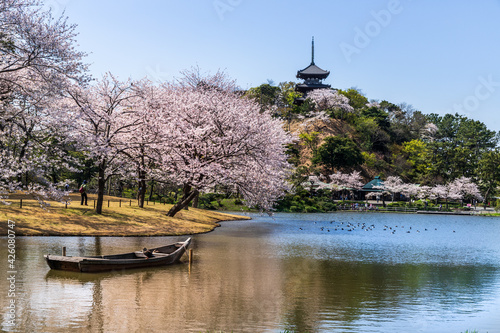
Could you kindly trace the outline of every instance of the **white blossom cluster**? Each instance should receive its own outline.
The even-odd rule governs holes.
[[[373,187],[386,191],[384,192],[393,196],[398,193],[410,198],[427,199],[431,200],[442,199],[460,200],[469,199],[483,200],[478,187],[470,178],[465,177],[461,177],[452,181],[445,185],[425,186],[420,186],[416,184],[410,184],[404,183],[399,177],[391,176],[384,181],[382,185]]]
[[[84,54],[74,48],[75,27],[67,23],[64,17],[54,18],[40,7],[40,3],[35,0],[11,0],[0,2],[0,200],[4,200],[9,192],[21,189],[39,198],[43,187],[43,196],[53,198],[61,198],[61,192],[43,176],[48,172],[56,174],[62,169],[77,171],[73,165],[74,160],[66,153],[72,142],[72,134],[68,127],[70,117],[64,112],[54,107],[59,101],[62,91],[75,81],[84,84],[89,80],[85,74],[86,66],[81,61]]]

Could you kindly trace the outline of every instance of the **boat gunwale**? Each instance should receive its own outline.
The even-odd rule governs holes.
[[[191,238],[189,238],[184,241],[149,249],[154,251],[158,249],[170,247],[178,247],[176,250],[170,253],[162,253],[160,252],[153,254],[153,257],[139,257],[122,259],[118,258],[102,258],[106,256],[65,256],[46,254],[48,255],[43,255],[51,269],[57,269],[52,267],[51,262],[67,263],[70,264],[78,265],[78,269],[83,272],[82,266],[94,266],[98,267],[113,266],[124,266],[123,269],[130,268],[141,267],[149,266],[151,264],[156,265],[164,263],[172,263],[178,261],[182,256],[191,243]],[[133,256],[142,251],[140,251],[111,255],[108,256]],[[125,267],[128,265],[132,265],[132,267]],[[65,269],[58,269],[61,270],[67,270]],[[109,269],[113,270],[114,268]]]

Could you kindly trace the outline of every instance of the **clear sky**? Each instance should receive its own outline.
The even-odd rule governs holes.
[[[78,40],[81,49],[89,53],[87,60],[91,65],[91,72],[96,78],[109,71],[123,79],[130,77],[137,79],[147,76],[154,80],[171,80],[179,75],[179,71],[195,66],[213,73],[222,68],[245,89],[273,80],[276,84],[283,81],[298,81],[295,77],[297,71],[309,65],[311,58],[311,36],[315,38],[315,64],[332,73],[325,82],[343,90],[354,86],[361,89],[368,99],[387,100],[396,104],[404,102],[425,113],[459,113],[486,123],[490,129],[500,132],[500,0],[354,0],[350,1],[330,0],[182,0],[45,0],[56,14],[65,10],[70,22],[77,24]]]

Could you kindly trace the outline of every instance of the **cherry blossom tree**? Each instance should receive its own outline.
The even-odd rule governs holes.
[[[354,111],[353,107],[349,105],[349,99],[336,91],[331,89],[315,89],[307,94],[307,98],[313,102],[315,109],[307,114],[305,118],[304,116],[297,117],[304,120],[301,127],[307,131],[311,125],[323,122],[330,122],[331,118],[329,113],[333,110],[340,110],[342,113],[347,112],[352,112]]]
[[[471,199],[484,200],[480,193],[478,186],[473,182],[471,178],[467,177],[461,177],[454,180],[447,185],[449,196],[451,199],[458,200]]]
[[[362,187],[363,186],[362,179],[362,178],[359,171],[354,171],[349,174],[345,173],[337,172],[329,176],[330,180],[331,178],[331,183],[339,188],[343,187],[347,188],[358,189]]]
[[[410,199],[423,199],[430,198],[434,200],[436,197],[436,195],[443,195],[441,190],[439,187],[435,192],[434,190],[436,189],[429,186],[421,186],[416,184],[408,183],[403,182],[400,177],[394,176],[389,176],[382,184],[373,188],[382,189],[384,194],[390,194],[392,197],[392,201],[394,201],[395,195],[399,193]]]
[[[382,193],[386,193],[391,195],[392,197],[392,201],[394,201],[395,195],[395,194],[400,193],[402,192],[405,186],[403,182],[400,177],[394,176],[389,176],[381,185],[375,186],[374,187],[374,188],[383,190],[384,192]]]
[[[73,88],[68,91],[70,98],[64,108],[73,111],[76,116],[75,130],[79,135],[79,140],[94,161],[98,169],[98,184],[96,212],[101,215],[105,184],[111,175],[120,174],[127,170],[127,161],[122,158],[123,154],[134,145],[126,140],[142,122],[134,107],[133,99],[137,97],[131,81],[121,82],[110,74],[106,74],[103,78],[94,85],[85,89],[79,86]]]
[[[310,187],[308,188],[311,193],[314,189],[319,190],[327,189],[331,189],[331,185],[324,182],[323,181],[322,177],[315,175],[309,175],[306,181],[301,184],[304,188]]]
[[[431,188],[429,198],[432,200],[436,200],[436,202],[440,199],[448,199],[448,189],[446,185],[444,185],[438,184]]]
[[[362,179],[359,171],[354,171],[349,174],[345,173],[337,172],[329,176],[330,177],[332,186],[338,190],[342,190],[342,192],[348,190],[352,192],[354,190],[359,189],[363,186]]]
[[[0,2],[0,53],[2,61],[0,63],[0,92],[5,93],[16,88],[23,90],[27,82],[48,86],[59,90],[64,86],[68,85],[68,78],[85,83],[88,79],[86,74],[87,66],[81,61],[85,54],[75,49],[76,40],[75,25],[68,24],[67,19],[62,16],[56,19],[52,17],[50,12],[44,11],[37,0],[11,0]]]
[[[337,109],[341,110],[343,112],[352,112],[354,111],[353,107],[349,105],[349,99],[345,96],[332,89],[315,89],[307,94],[307,98],[311,99],[313,102],[317,111],[323,111]]]
[[[145,196],[148,181],[154,180],[158,181],[163,179],[161,172],[157,167],[161,167],[160,160],[161,149],[166,143],[162,137],[163,129],[163,124],[157,120],[162,110],[162,102],[165,91],[160,87],[148,80],[144,79],[143,80],[134,82],[132,87],[133,95],[129,100],[130,108],[134,111],[137,122],[137,126],[132,126],[129,130],[122,132],[119,136],[121,141],[127,144],[127,149],[121,150],[117,158],[123,161],[118,164],[128,167],[127,174],[129,178],[132,177],[137,179],[139,189],[138,196],[138,204],[140,208],[144,207]]]
[[[214,74],[208,73],[210,72],[203,73],[199,66],[194,66],[189,69],[181,71],[180,74],[181,74],[180,78],[176,79],[176,85],[177,85],[183,88],[192,89],[198,89],[211,88],[216,89],[222,91],[231,92],[235,92],[239,89],[235,80],[230,78],[223,70],[219,70]]]
[[[9,192],[21,189],[33,194],[38,198],[47,197],[54,199],[61,199],[61,192],[57,191],[58,175],[62,169],[76,171],[70,167],[71,160],[67,154],[67,149],[72,141],[71,134],[68,130],[68,115],[53,106],[60,100],[60,91],[73,82],[87,83],[86,65],[82,63],[83,53],[75,50],[75,25],[69,25],[64,17],[54,19],[49,12],[44,11],[37,0],[11,0],[0,2],[0,175],[0,191],[4,196]]]
[[[410,183],[406,183],[402,185],[402,188],[400,193],[404,195],[406,197],[411,201],[414,198],[418,196],[419,192],[419,185]]]
[[[452,181],[445,185],[438,184],[431,189],[430,192],[429,198],[433,200],[445,199],[448,205],[448,200],[454,200],[473,199],[482,200],[483,198],[480,193],[478,186],[468,177],[461,177]]]
[[[8,102],[0,102],[1,107],[0,134],[0,190],[5,197],[9,191],[23,190],[41,200],[44,196],[48,199],[59,200],[62,193],[57,193],[55,184],[63,180],[58,177],[62,170],[71,171],[78,171],[72,165],[73,159],[68,156],[68,150],[72,146],[73,136],[69,129],[70,122],[66,115],[53,107],[58,97],[49,94],[44,90],[38,90],[34,87],[30,87],[32,92],[25,94],[12,91],[9,95]]]
[[[417,198],[422,199],[420,200],[428,199],[430,196],[432,188],[433,187],[429,186],[423,185],[425,186],[419,186],[417,189]]]
[[[292,137],[283,130],[281,121],[272,118],[271,113],[260,111],[260,106],[253,101],[220,87],[208,85],[184,86],[164,85],[163,113],[157,118],[162,125],[164,145],[161,149],[161,169],[164,175],[183,187],[183,198],[167,214],[173,216],[188,205],[199,192],[213,189],[219,185],[225,186],[242,195],[249,206],[257,205],[263,209],[271,209],[274,201],[279,198],[288,186],[285,180],[289,173],[290,168],[284,151],[285,145],[292,142]]]
[[[310,175],[307,182],[303,185],[309,186],[312,190],[313,186],[317,189],[327,189],[335,191],[344,191],[348,190],[352,192],[354,190],[359,189],[363,186],[362,179],[360,172],[354,171],[349,174],[345,173],[337,172],[329,176],[330,183],[325,182],[325,177],[323,176]]]

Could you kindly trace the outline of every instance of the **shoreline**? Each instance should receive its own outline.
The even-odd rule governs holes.
[[[232,217],[226,220],[220,220],[209,230],[198,232],[193,233],[169,234],[143,234],[145,235],[137,234],[118,234],[114,235],[108,234],[64,234],[60,233],[54,234],[28,234],[16,233],[16,237],[114,237],[118,238],[137,237],[166,237],[189,236],[207,234],[222,226],[220,223],[236,221],[247,221],[252,219],[250,218],[245,218],[242,216],[244,218],[234,218]],[[0,237],[7,237],[7,233],[0,231]]]
[[[90,194],[88,200],[90,206],[80,206],[79,195],[71,195],[72,203],[66,207],[62,203],[52,202],[48,209],[41,208],[37,201],[27,198],[23,198],[21,207],[19,203],[19,198],[10,200],[14,203],[8,206],[0,204],[0,236],[5,236],[14,231],[16,236],[43,236],[134,237],[179,236],[201,234],[210,232],[220,226],[220,222],[228,221],[249,220],[249,217],[235,214],[192,208],[181,211],[174,217],[165,216],[172,205],[151,202],[140,209],[133,200],[116,197],[105,196],[105,204],[103,208],[103,214],[96,214],[91,205],[95,195]]]
[[[218,211],[192,208],[178,212],[174,218],[165,216],[172,205],[156,202],[146,202],[144,208],[139,208],[136,201],[128,198],[105,196],[102,215],[95,214],[92,203],[96,196],[89,193],[89,200],[90,206],[80,206],[80,194],[71,194],[71,202],[67,205],[52,201],[48,209],[41,208],[37,201],[22,195],[12,196],[11,200],[12,204],[8,206],[0,205],[0,236],[6,236],[11,232],[9,226],[14,225],[13,230],[16,236],[32,236],[125,237],[184,236],[209,233],[221,226],[220,222],[250,220],[249,214],[260,213],[251,211]],[[391,211],[375,210],[362,211],[356,210],[339,210],[331,212],[317,213],[318,214],[333,214],[340,212],[348,212],[414,214],[423,214],[498,217],[497,213],[491,209],[485,210],[440,212],[434,211],[396,209]],[[296,213],[288,212],[288,214],[310,214],[308,213]]]
[[[186,233],[180,233],[176,232],[172,233],[168,233],[156,232],[152,234],[146,233],[114,233],[116,234],[98,233],[94,234],[90,233],[67,233],[55,230],[47,233],[16,232],[16,237],[158,237],[181,236],[188,236],[206,234],[212,232],[217,228],[221,227],[221,223],[225,222],[250,220],[252,218],[238,215],[219,213],[222,215],[228,215],[228,219],[219,219],[216,223],[206,230],[202,231]],[[0,227],[0,237],[7,237],[7,228]],[[17,221],[13,220],[9,220],[15,222],[16,225],[19,225]],[[21,227],[25,230],[27,228]]]

